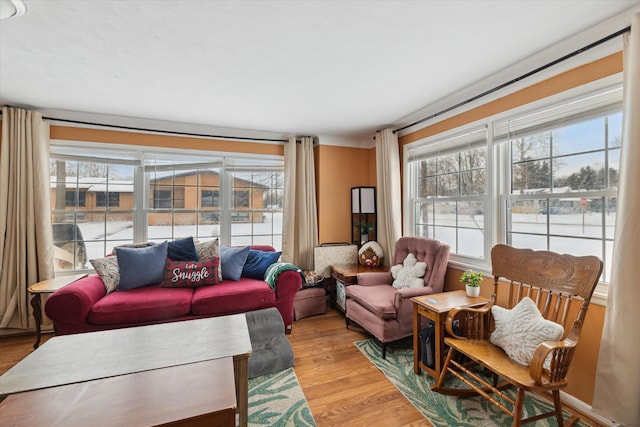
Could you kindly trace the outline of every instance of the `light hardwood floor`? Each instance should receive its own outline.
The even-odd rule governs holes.
[[[370,335],[353,323],[346,329],[344,316],[333,309],[328,309],[327,314],[300,319],[294,323],[293,331],[289,336],[295,356],[295,371],[318,426],[432,426],[395,387],[360,351],[353,343],[357,341],[370,338]]]
[[[288,335],[294,351],[295,359],[295,371],[318,426],[427,426],[431,425],[364,355],[355,347],[354,342],[371,337],[356,325],[351,324],[348,331],[345,326],[344,316],[333,309],[328,309],[326,314],[302,319],[295,322],[292,334]],[[16,337],[0,338],[0,375],[9,369],[33,350],[34,335]],[[47,334],[43,336],[43,343],[53,335]]]

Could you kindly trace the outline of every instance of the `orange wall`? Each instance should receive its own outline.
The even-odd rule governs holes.
[[[617,53],[561,74],[466,112],[434,124],[400,138],[400,146],[417,140],[473,122],[579,86],[617,73],[622,72],[622,53]],[[592,403],[598,354],[606,308],[602,306],[591,304],[588,311],[582,331],[579,343],[568,375],[569,384],[565,391],[580,400],[588,404]],[[464,289],[458,281],[462,271],[449,267],[445,281],[445,290]],[[492,280],[486,278],[480,293],[488,297],[492,290]]]
[[[326,146],[319,145],[316,152],[317,176],[317,190],[319,243],[342,242],[351,242],[350,226],[351,195],[350,188],[358,186],[375,186],[375,150],[348,147]]]

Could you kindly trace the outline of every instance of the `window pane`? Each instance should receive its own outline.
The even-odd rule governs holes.
[[[507,236],[509,245],[520,248],[528,248],[534,250],[548,250],[547,245],[547,240],[546,236],[540,236],[523,234],[515,233],[509,233]]]
[[[419,179],[418,186],[419,186],[418,193],[417,197],[423,198],[436,196],[436,176],[424,178]]]
[[[554,187],[558,188],[563,187],[567,187],[571,190],[600,190],[606,188],[605,159],[604,151],[600,151],[595,153],[582,154],[573,156],[568,156],[553,160],[554,178]]]
[[[605,218],[605,237],[608,239],[613,239],[614,237],[616,216],[617,204],[617,197],[609,197],[605,199],[606,203],[605,210],[606,213]]]
[[[486,189],[486,171],[484,169],[480,170],[465,172],[460,172],[460,195],[480,195],[485,193]]]
[[[553,157],[557,156],[594,150],[600,150],[604,149],[605,135],[605,122],[604,118],[598,118],[563,127],[558,128],[553,131]]]
[[[437,202],[433,204],[435,210],[433,223],[436,225],[443,225],[452,227],[456,226],[456,202]]]
[[[219,189],[207,188],[201,190],[201,204],[200,206],[204,208],[211,207],[220,208],[220,194]]]
[[[512,162],[515,164],[531,160],[544,159],[550,157],[551,135],[549,132],[542,133],[514,139],[511,140],[511,144]]]
[[[512,194],[519,194],[521,195],[535,193],[549,190],[550,182],[550,175],[549,160],[528,161],[514,164],[512,168]]]
[[[107,240],[125,240],[130,242],[133,241],[133,213],[108,213],[106,216],[106,226]]]
[[[449,244],[451,252],[458,253],[458,250],[456,242],[456,229],[453,227],[440,227],[436,226],[434,229],[434,234],[432,238],[439,240],[442,242]]]
[[[620,147],[621,143],[622,117],[622,112],[608,116],[607,121],[607,125],[608,143],[609,147]]]
[[[437,177],[437,196],[455,196],[459,195],[458,180],[459,176],[456,172],[456,174],[441,175]]]
[[[459,153],[453,153],[455,154],[444,155],[437,158],[437,174],[443,174],[457,172],[459,169]]]
[[[476,229],[476,230],[460,228],[458,231],[458,248],[457,253],[463,255],[481,258],[484,252],[484,234],[482,229]]]

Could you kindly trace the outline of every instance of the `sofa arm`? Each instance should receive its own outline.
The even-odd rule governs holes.
[[[357,285],[368,286],[381,285],[385,284],[390,285],[393,283],[393,278],[390,272],[368,272],[357,274]]]
[[[94,274],[83,278],[64,287],[53,293],[47,300],[45,304],[45,312],[50,319],[56,324],[56,329],[58,324],[74,324],[78,325],[87,324],[88,315],[94,304],[106,295],[106,289],[103,282],[97,274]]]
[[[288,270],[280,273],[275,281],[276,303],[276,308],[279,310],[282,317],[285,329],[285,333],[290,333],[292,329],[293,319],[293,306],[295,295],[302,287],[302,277],[298,271],[292,270]]]

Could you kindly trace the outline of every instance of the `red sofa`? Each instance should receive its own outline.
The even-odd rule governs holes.
[[[282,316],[286,333],[290,333],[293,321],[293,304],[296,293],[302,286],[302,276],[292,269],[280,273],[276,280],[275,291],[263,280],[242,277],[239,281],[225,280],[218,284],[196,288],[164,288],[157,286],[147,286],[130,290],[113,292],[108,294],[100,277],[96,274],[88,276],[58,290],[49,297],[45,305],[45,312],[54,323],[57,335],[80,333],[143,325],[218,316],[245,312],[272,307],[277,308]],[[274,247],[262,245],[250,248],[266,251],[274,251]]]

